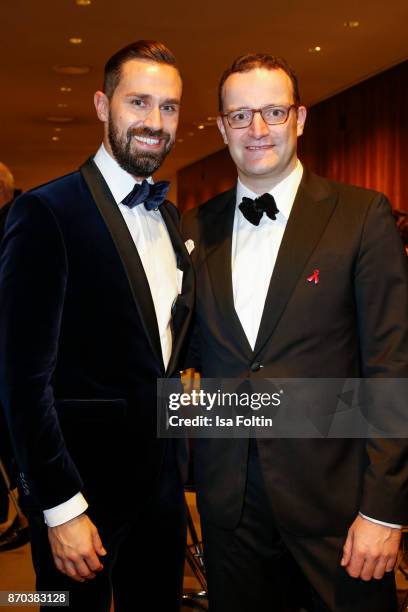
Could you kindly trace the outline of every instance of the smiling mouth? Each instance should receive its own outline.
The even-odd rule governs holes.
[[[246,146],[246,149],[252,151],[265,150],[274,147],[274,145],[270,144],[266,144],[268,145],[260,145],[254,146],[256,145],[251,146],[251,145]]]
[[[152,146],[156,146],[160,144],[161,140],[158,138],[146,137],[138,135],[133,135],[133,139],[145,145]]]

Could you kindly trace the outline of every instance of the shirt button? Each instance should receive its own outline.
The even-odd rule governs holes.
[[[259,362],[254,362],[250,367],[250,368],[252,372],[256,372],[260,370],[262,366]]]

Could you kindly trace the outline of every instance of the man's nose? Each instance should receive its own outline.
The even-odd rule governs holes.
[[[254,114],[252,123],[250,127],[251,136],[252,134],[256,138],[260,138],[264,136],[269,134],[269,129],[260,112],[258,111],[254,113]]]
[[[159,106],[154,106],[148,113],[143,121],[144,125],[154,130],[158,130],[162,129],[162,118],[160,108]]]

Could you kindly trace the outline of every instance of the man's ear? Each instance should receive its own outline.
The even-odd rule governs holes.
[[[297,110],[297,136],[301,136],[303,134],[305,122],[306,121],[307,111],[306,107],[302,106],[300,106]]]
[[[101,91],[97,91],[94,95],[94,103],[97,115],[100,121],[104,122],[104,123],[108,122],[109,118],[109,101],[105,93]]]
[[[217,119],[217,125],[219,130],[221,134],[225,144],[228,145],[228,139],[224,124],[223,119],[221,116],[218,116]]]

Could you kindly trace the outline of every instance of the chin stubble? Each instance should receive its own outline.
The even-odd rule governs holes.
[[[108,136],[113,155],[120,166],[127,172],[135,176],[146,177],[150,176],[159,168],[170,151],[174,143],[169,134],[161,130],[152,130],[148,127],[136,128],[128,128],[126,135],[126,141],[124,142],[110,117]],[[151,138],[165,138],[165,145],[161,151],[157,152],[142,152],[135,150],[132,151],[132,144],[134,140],[134,136],[141,136]]]

